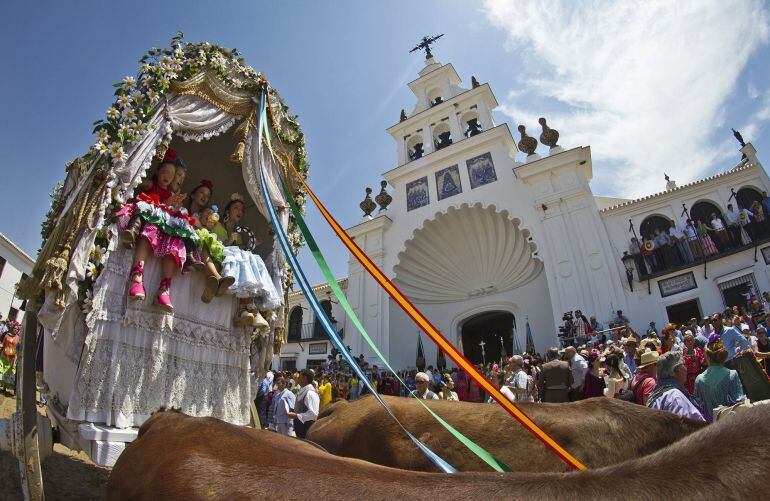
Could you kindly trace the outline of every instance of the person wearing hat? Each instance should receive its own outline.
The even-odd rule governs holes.
[[[665,410],[684,417],[696,420],[705,421],[702,413],[687,389],[683,386],[687,379],[687,370],[680,352],[674,351],[669,351],[660,356],[657,365],[657,382],[647,401],[647,406],[654,409]]]
[[[647,337],[653,337],[653,336],[657,338],[658,334],[657,327],[656,329],[656,324],[654,321],[650,321],[652,322],[649,322],[649,327],[646,332]]]
[[[640,362],[637,367],[637,372],[631,381],[630,386],[634,391],[637,404],[646,405],[649,396],[652,392],[656,385],[657,379],[657,367],[659,356],[657,351],[652,350],[643,352],[640,358]]]

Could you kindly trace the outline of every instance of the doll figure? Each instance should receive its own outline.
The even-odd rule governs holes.
[[[236,325],[245,326],[252,326],[262,330],[269,326],[258,310],[273,310],[281,304],[281,299],[277,292],[263,261],[260,256],[241,249],[242,237],[236,230],[245,212],[245,202],[240,194],[233,194],[223,213],[222,221],[217,222],[213,231],[225,245],[223,252],[224,258],[222,262],[222,276],[234,277],[234,284],[228,289],[240,298],[239,310],[235,321]]]
[[[165,311],[173,312],[170,294],[171,278],[175,269],[182,269],[187,259],[187,253],[183,239],[190,239],[195,245],[199,237],[192,227],[190,218],[176,208],[184,198],[183,194],[173,194],[172,185],[177,177],[177,166],[183,163],[178,159],[174,150],[169,149],[163,160],[157,167],[148,189],[146,184],[140,186],[141,192],[135,201],[126,204],[116,215],[119,219],[119,225],[122,229],[121,240],[126,244],[134,244],[135,248],[129,280],[131,285],[128,294],[131,300],[141,301],[145,299],[146,293],[143,281],[144,261],[152,254],[162,259],[162,279],[155,298],[155,304]]]

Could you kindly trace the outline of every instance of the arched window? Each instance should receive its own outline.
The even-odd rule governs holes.
[[[433,136],[435,149],[438,150],[443,148],[452,144],[452,139],[450,130],[449,126],[446,122],[442,122],[436,126],[433,131]]]
[[[756,189],[752,187],[746,187],[742,188],[737,191],[737,195],[738,205],[742,208],[748,209],[755,200],[761,203],[763,198],[761,192]],[[736,209],[735,205],[733,204]]]
[[[430,106],[432,107],[443,102],[443,98],[442,97],[440,88],[435,88],[430,90],[428,94],[428,98]]]
[[[326,334],[324,329],[319,318],[316,317],[314,322],[313,335],[314,338],[325,338]],[[320,304],[323,310],[329,318],[333,325],[336,321],[332,315],[332,304],[330,300],[322,300]]]
[[[288,342],[296,342],[300,341],[301,337],[301,333],[303,318],[303,310],[301,306],[295,306],[291,311],[289,318],[288,332],[287,337]]]
[[[640,238],[649,237],[654,237],[656,228],[662,232],[667,231],[671,225],[671,223],[669,219],[665,217],[657,215],[653,215],[644,219],[640,226]]]
[[[407,143],[407,153],[410,161],[415,160],[422,157],[424,153],[424,144],[422,136],[423,135],[417,134],[411,137],[410,137]]]
[[[699,201],[692,206],[689,211],[692,222],[696,224],[699,220],[707,224],[712,220],[711,215],[714,214],[721,218],[723,217],[722,211],[715,203],[708,201]]]
[[[465,128],[464,133],[465,137],[471,137],[476,135],[484,131],[478,118],[478,114],[474,111],[470,111],[462,116],[461,121],[461,125]]]

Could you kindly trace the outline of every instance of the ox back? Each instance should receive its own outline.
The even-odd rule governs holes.
[[[139,436],[121,455],[108,480],[107,500],[288,499],[306,498],[321,499],[347,498],[386,499],[499,499],[526,498],[530,500],[563,499],[755,499],[767,490],[766,469],[770,461],[770,450],[764,440],[755,438],[770,436],[770,406],[757,406],[705,428],[654,454],[608,467],[569,473],[463,473],[452,475],[408,471],[379,466],[359,460],[330,455],[306,443],[267,431],[235,426],[212,418],[196,418],[173,412],[157,412],[142,428]]]
[[[650,454],[704,427],[705,423],[682,418],[673,414],[610,398],[592,398],[573,403],[557,403],[549,404],[521,403],[519,407],[569,452],[591,468],[606,466]],[[371,396],[351,402],[340,401],[324,408],[306,437],[334,454],[357,458],[387,466],[419,471],[437,471]],[[425,401],[433,410],[462,433],[518,472],[568,471],[569,467],[519,424],[500,406],[465,402]],[[384,397],[390,407],[415,436],[460,471],[490,471],[489,467],[454,438],[413,399]]]

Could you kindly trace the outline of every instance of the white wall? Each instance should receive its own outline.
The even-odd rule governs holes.
[[[4,235],[0,234],[0,255],[7,261],[0,275],[0,312],[3,316],[3,318],[7,318],[11,307],[20,308],[22,301],[15,297],[16,286],[21,279],[23,273],[30,275],[33,264],[33,260],[10,241]],[[16,320],[20,321],[24,312],[20,312]]]

